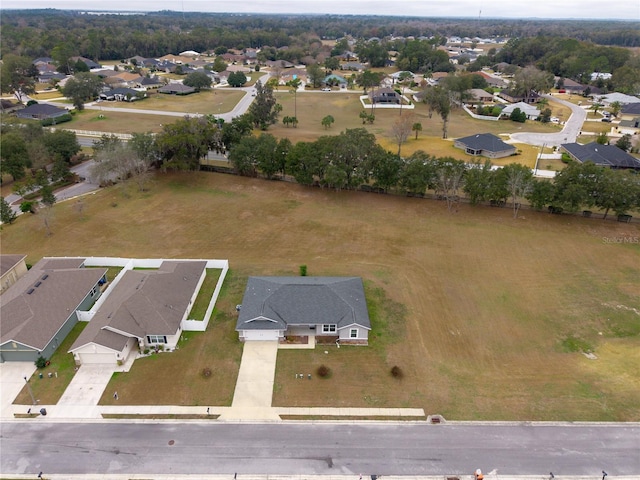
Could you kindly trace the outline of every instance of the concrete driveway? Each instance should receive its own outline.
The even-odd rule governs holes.
[[[14,411],[19,411],[12,404],[15,399],[25,385],[24,377],[30,378],[36,369],[35,365],[31,362],[5,362],[0,365],[0,418],[13,418]],[[20,413],[25,413],[24,408],[20,407]]]
[[[78,370],[57,405],[48,407],[48,411],[52,418],[101,418],[97,405],[103,393],[115,370],[113,366],[97,365],[83,365]]]
[[[244,343],[242,358],[237,380],[231,409],[227,412],[223,413],[220,418],[226,420],[234,419],[247,420],[268,419],[279,420],[278,416],[271,408],[278,345],[278,341],[248,341]]]

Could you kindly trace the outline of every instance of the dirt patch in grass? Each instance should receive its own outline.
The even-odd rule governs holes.
[[[640,235],[640,225],[526,211],[515,221],[509,209],[460,205],[457,213],[449,213],[443,202],[356,192],[339,192],[219,174],[158,174],[150,191],[122,196],[117,189],[107,189],[86,197],[82,221],[68,201],[53,206],[52,236],[46,236],[39,215],[23,216],[0,232],[3,253],[20,253],[29,244],[27,263],[34,263],[44,255],[106,255],[130,257],[199,258],[229,258],[232,270],[207,333],[189,334],[176,353],[163,353],[136,361],[131,374],[118,374],[110,386],[129,404],[230,405],[242,347],[235,331],[235,305],[240,303],[248,275],[297,275],[299,265],[307,264],[309,275],[355,275],[364,277],[369,299],[380,288],[379,304],[404,307],[405,315],[380,314],[369,347],[319,347],[312,351],[280,351],[278,357],[276,402],[283,406],[348,406],[417,407],[450,419],[640,421],[640,390],[638,383],[640,336],[632,329],[634,312],[616,306],[640,309],[640,248],[637,244],[605,242],[605,238]],[[563,349],[562,341],[572,335],[593,345],[597,361]],[[313,373],[321,363],[332,369],[331,379],[295,380],[295,373]],[[390,368],[397,364],[405,374],[401,380],[391,377]],[[199,378],[204,366],[213,369],[210,379]],[[110,394],[102,402],[113,404]]]

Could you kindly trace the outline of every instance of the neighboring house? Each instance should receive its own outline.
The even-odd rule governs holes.
[[[100,296],[100,285],[106,282],[106,268],[83,268],[84,258],[68,259],[44,258],[34,266],[13,285],[0,296],[0,362],[11,361],[22,361],[35,362],[38,357],[50,358],[78,321],[78,311],[87,311]]]
[[[623,135],[628,134],[633,135],[640,134],[640,116],[626,120],[621,120],[616,127],[614,127],[617,133]]]
[[[364,70],[366,66],[359,62],[355,62],[351,61],[353,62],[345,62],[339,65],[341,70],[356,71],[360,72]]]
[[[562,144],[561,149],[565,151],[571,158],[581,163],[591,162],[597,165],[614,169],[630,169],[640,171],[640,161],[621,149],[613,145],[603,145],[594,142],[584,145],[573,143]]]
[[[439,84],[440,80],[449,76],[449,72],[433,72],[429,78],[426,78],[427,83],[431,86],[435,86]]]
[[[11,286],[28,271],[25,261],[27,255],[17,255],[5,254],[0,256],[0,295]]]
[[[624,120],[630,120],[640,115],[640,103],[631,103],[623,105],[623,106],[619,115],[620,118]]]
[[[533,120],[537,119],[540,115],[540,110],[536,107],[531,105],[524,102],[518,102],[507,106],[501,111],[500,117],[506,117],[510,116],[513,111],[517,108],[524,112],[529,120]]]
[[[268,59],[265,63],[267,67],[272,68],[293,68],[295,65],[292,63],[285,60],[277,60],[273,61]]]
[[[336,84],[342,88],[346,88],[347,84],[348,84],[347,80],[343,77],[335,74],[331,74],[323,78],[322,83],[325,85],[332,85]]]
[[[60,117],[65,115],[69,112],[65,109],[46,104],[33,104],[15,113],[18,118],[29,119],[36,119],[40,120]]]
[[[508,83],[504,80],[495,76],[494,76],[482,71],[478,72],[475,73],[483,77],[491,87],[502,88],[503,88],[507,87]]]
[[[140,82],[141,87],[147,89],[147,90],[160,88],[164,84],[162,80],[158,77],[157,76],[153,76],[151,77],[144,77]]]
[[[600,103],[606,106],[609,106],[613,103],[617,102],[623,105],[631,104],[636,103],[640,103],[640,98],[633,96],[624,94],[618,92],[602,95],[591,94],[596,102]]]
[[[586,85],[581,84],[573,80],[565,78],[562,85],[561,89],[563,89],[568,92],[575,94],[582,94],[588,87],[592,93],[596,93],[592,91],[594,87],[590,87]]]
[[[466,154],[477,156],[483,156],[491,158],[500,158],[509,156],[515,154],[516,150],[514,146],[507,144],[493,134],[486,133],[484,134],[478,134],[454,140],[454,147],[465,150]]]
[[[375,104],[400,104],[401,100],[401,96],[397,92],[391,88],[386,87],[381,89],[370,90],[368,95],[371,102]]]
[[[301,277],[249,277],[236,326],[241,341],[262,340],[282,340],[287,336],[315,336],[316,340],[335,341],[348,344],[368,344],[368,334],[371,329],[362,280],[358,277]]]
[[[176,261],[162,261],[158,269],[148,270],[128,270],[112,287],[103,303],[99,306],[87,326],[68,351],[73,354],[76,364],[121,364],[127,361],[129,355],[148,348],[175,349],[183,329],[183,322],[187,320],[206,274],[206,261]]]
[[[101,66],[92,60],[85,57],[79,56],[75,56],[70,58],[70,60],[77,64],[77,61],[81,61],[83,63],[91,70],[95,69],[99,69],[102,67]]]
[[[53,64],[54,60],[50,57],[40,57],[33,60],[32,63],[33,64],[38,67],[41,65]]]
[[[143,98],[147,95],[143,92],[129,88],[117,88],[102,93],[99,95],[100,99],[110,101],[123,101],[132,102]]]
[[[493,94],[489,93],[482,89],[475,89],[471,89],[466,92],[471,95],[470,96],[474,102],[492,103],[494,100]]]
[[[511,103],[515,103],[522,102],[529,104],[534,104],[539,101],[540,97],[536,92],[531,92],[529,95],[525,96],[506,90],[502,90],[498,95],[498,96]]]
[[[38,82],[45,84],[50,84],[64,80],[68,76],[62,73],[54,72],[47,72],[38,75]]]
[[[195,92],[195,88],[184,85],[180,83],[170,83],[158,89],[159,93],[171,94],[180,95],[187,95]]]

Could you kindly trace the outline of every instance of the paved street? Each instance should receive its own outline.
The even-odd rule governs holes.
[[[555,133],[533,133],[529,132],[515,133],[510,135],[511,139],[517,142],[540,146],[559,146],[563,143],[571,143],[575,142],[581,131],[583,124],[587,116],[586,109],[567,101],[559,99],[550,95],[542,95],[549,99],[562,104],[570,108],[572,112],[570,117],[565,124],[561,132]]]
[[[621,475],[640,476],[640,426],[560,425],[503,425],[461,424],[429,425],[424,423],[318,424],[242,424],[211,422],[148,424],[150,423],[2,423],[0,471],[5,475],[44,471],[50,473],[149,474],[272,474],[291,475],[330,474],[431,475],[466,474],[480,467],[485,473],[495,470],[501,475],[547,475],[551,470],[557,475],[593,475],[593,480],[604,468],[612,478]]]

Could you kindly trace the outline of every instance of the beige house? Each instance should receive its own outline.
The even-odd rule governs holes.
[[[17,280],[27,273],[27,267],[25,262],[26,256],[21,254],[13,255],[8,254],[6,255],[0,255],[0,294],[4,293],[10,286],[17,282]]]

